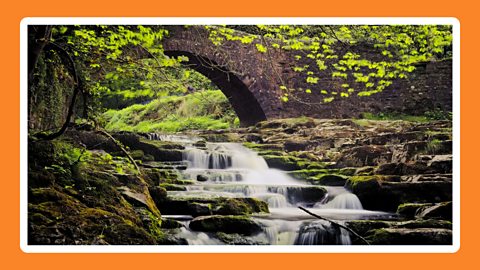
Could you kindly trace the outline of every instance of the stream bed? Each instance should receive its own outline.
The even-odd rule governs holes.
[[[281,170],[269,168],[266,161],[255,152],[238,143],[210,143],[198,144],[199,140],[193,137],[177,136],[156,136],[149,139],[171,141],[184,144],[183,162],[186,166],[186,170],[181,170],[182,178],[197,180],[191,185],[186,185],[186,190],[178,191],[168,191],[168,197],[174,199],[250,198],[255,198],[263,201],[268,204],[269,213],[253,214],[252,219],[261,226],[262,231],[254,235],[248,236],[237,236],[246,239],[245,243],[277,245],[290,245],[351,244],[350,233],[328,221],[316,219],[297,207],[301,206],[307,208],[311,212],[339,223],[350,220],[369,219],[387,219],[391,217],[392,213],[364,210],[358,197],[341,186],[320,186],[309,184],[301,179],[296,179]],[[164,218],[175,219],[182,222],[184,226],[176,236],[185,239],[189,245],[224,244],[213,235],[215,234],[191,230],[189,224],[194,217],[187,215],[163,215]]]

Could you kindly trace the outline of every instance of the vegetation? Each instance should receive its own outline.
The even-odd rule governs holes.
[[[175,132],[193,129],[204,129],[209,130],[224,129],[238,126],[239,122],[228,101],[220,90],[207,90],[183,96],[173,96],[157,99],[147,104],[139,104],[133,105],[121,110],[108,110],[103,116],[106,123],[106,129],[112,131],[156,132]]]
[[[211,82],[198,73],[182,66],[189,58],[184,56],[170,57],[164,54],[162,42],[170,33],[164,26],[104,26],[30,26],[29,31],[30,42],[29,61],[29,107],[36,108],[30,111],[30,119],[44,124],[30,126],[39,129],[47,129],[52,132],[42,137],[54,137],[64,132],[73,116],[92,120],[97,124],[105,109],[122,109],[138,103],[145,105],[156,99],[173,98],[204,89],[212,89]],[[451,58],[452,28],[448,25],[345,25],[341,26],[317,25],[250,25],[246,26],[201,26],[208,34],[213,46],[218,46],[219,52],[223,49],[221,45],[227,42],[236,42],[242,44],[255,44],[258,53],[267,55],[276,50],[294,51],[293,68],[311,86],[307,89],[295,89],[280,77],[283,84],[276,87],[283,92],[282,100],[287,102],[293,90],[324,95],[323,102],[329,102],[337,98],[346,98],[352,95],[366,96],[383,91],[397,79],[406,79],[419,62]],[[108,126],[111,130],[172,131],[206,127],[212,129],[225,128],[234,123],[229,114],[227,121],[205,118],[201,113],[195,112],[183,119],[174,114],[171,119],[159,117],[142,121],[133,121],[133,125],[116,120]],[[319,78],[330,77],[341,85],[342,91],[330,89],[328,85],[323,85]],[[429,118],[446,118],[439,112],[433,112]],[[367,48],[368,54],[356,53],[359,46]],[[124,112],[140,110],[140,106],[135,106]],[[82,97],[82,104],[76,103],[77,95]],[[57,133],[52,131],[61,125]],[[111,110],[106,116],[113,117]],[[159,124],[158,119],[166,122]],[[186,108],[193,109],[187,103]]]

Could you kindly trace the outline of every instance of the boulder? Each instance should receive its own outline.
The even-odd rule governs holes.
[[[262,231],[262,227],[258,223],[247,217],[243,216],[228,216],[215,215],[211,216],[204,216],[195,218],[191,221],[189,225],[190,229],[197,231],[210,232],[222,232],[231,234],[236,233],[243,235],[254,235],[259,233]]]

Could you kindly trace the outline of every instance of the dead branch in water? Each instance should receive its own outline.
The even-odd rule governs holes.
[[[315,217],[319,219],[327,221],[337,226],[346,230],[354,235],[360,239],[368,245],[370,245],[370,244],[367,240],[351,229],[341,224],[329,219],[323,217],[313,213],[301,206],[298,206],[298,208]]]

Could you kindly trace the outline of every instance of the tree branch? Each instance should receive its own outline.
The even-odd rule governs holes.
[[[315,214],[306,209],[301,206],[298,206],[298,208],[315,217],[319,219],[327,221],[337,226],[346,230],[354,235],[360,239],[368,245],[370,245],[370,243],[364,238],[351,229],[341,224],[329,219],[323,217]]]
[[[137,164],[133,158],[132,158],[128,152],[119,141],[115,139],[112,135],[107,132],[103,130],[98,130],[97,132],[100,134],[105,136],[114,142],[127,157],[129,160],[134,166],[137,171],[137,172],[141,173],[141,172]]]

